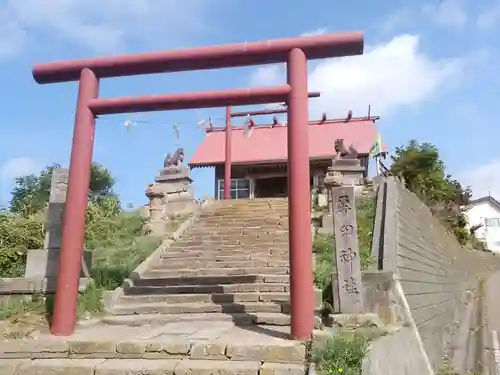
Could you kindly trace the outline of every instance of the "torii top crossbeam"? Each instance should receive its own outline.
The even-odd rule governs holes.
[[[258,42],[252,42],[179,50],[124,55],[38,64],[33,68],[33,75],[36,81],[41,84],[74,81],[79,80],[82,69],[87,68],[93,71],[98,78],[104,78],[156,73],[188,71],[249,66],[286,62],[290,51],[295,48],[301,49],[305,53],[307,60],[356,55],[362,54],[363,48],[363,32],[348,32],[296,38],[291,38]]]

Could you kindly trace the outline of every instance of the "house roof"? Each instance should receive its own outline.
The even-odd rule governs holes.
[[[375,118],[353,118],[348,121],[343,120],[310,121],[308,126],[309,132],[308,146],[310,159],[325,159],[332,158],[334,153],[334,141],[339,138],[344,140],[346,146],[353,144],[360,154],[368,154],[377,136],[377,130],[375,124]],[[245,137],[242,126],[233,126],[232,131],[232,164],[246,164],[279,162],[287,160],[287,125],[282,125],[257,125],[251,129],[250,136]],[[215,129],[207,134],[189,162],[189,167],[207,167],[225,163],[225,128]],[[386,146],[382,146],[384,151]]]
[[[482,203],[488,203],[490,204],[497,209],[500,210],[500,202],[499,202],[494,198],[491,196],[486,196],[473,200],[469,201],[469,203],[466,208],[470,208],[472,206]]]

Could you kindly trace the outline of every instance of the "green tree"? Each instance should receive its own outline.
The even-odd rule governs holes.
[[[45,168],[38,175],[31,175],[19,177],[15,180],[15,185],[12,191],[12,197],[10,203],[10,212],[17,213],[28,216],[43,210],[49,199],[52,174],[53,168],[59,168],[60,164],[54,164]],[[113,188],[115,181],[110,172],[103,166],[97,163],[93,163],[91,167],[91,171],[89,189],[89,201],[93,203],[100,203],[105,198],[116,198]]]
[[[422,199],[430,208],[434,214],[438,215],[455,235],[461,244],[466,244],[471,238],[470,232],[466,229],[467,225],[466,217],[461,211],[462,206],[467,205],[472,195],[470,187],[464,187],[449,174],[446,174],[444,162],[440,158],[439,152],[436,146],[427,142],[420,143],[413,139],[405,146],[397,147],[392,158],[391,173],[404,179],[406,187]]]

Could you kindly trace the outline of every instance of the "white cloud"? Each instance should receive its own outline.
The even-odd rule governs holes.
[[[0,9],[0,58],[4,58],[13,56],[23,49],[26,42],[26,33],[17,20],[13,16],[13,14],[6,9]]]
[[[27,157],[20,157],[11,159],[2,165],[1,170],[1,176],[3,181],[12,180],[18,177],[23,176],[35,173],[41,169],[39,164],[32,159]]]
[[[500,180],[498,176],[500,172],[500,159],[496,159],[484,165],[476,167],[471,167],[459,173],[458,177],[463,184],[467,186],[471,186],[473,192],[474,198],[478,198],[489,195],[493,196],[495,199],[500,200]]]
[[[422,9],[423,13],[438,25],[450,27],[463,27],[467,22],[467,14],[465,11],[462,0],[442,0],[440,1],[435,1],[431,4],[425,5]]]
[[[421,104],[449,82],[456,82],[460,77],[466,59],[433,59],[420,50],[419,37],[414,35],[402,35],[368,49],[366,53],[360,56],[326,60],[318,63],[309,74],[309,91],[321,91],[321,97],[310,101],[310,114],[315,117],[326,110],[329,116],[344,116],[350,108],[355,115],[366,115],[368,105],[372,105],[372,113],[385,116],[402,107]],[[251,79],[254,84],[276,85],[285,80],[285,72],[282,66],[273,65],[257,69]]]
[[[284,68],[285,70],[284,64],[272,64],[270,65],[266,65],[256,69],[251,76],[250,81],[251,86],[263,86],[261,85],[267,86],[277,84],[284,81],[280,78],[284,73]]]
[[[18,157],[9,160],[3,164],[0,168],[0,206],[4,203],[10,199],[10,192],[12,189],[15,178],[28,175],[38,173],[41,169],[41,165],[32,159],[27,157]]]
[[[96,52],[113,52],[121,50],[127,42],[138,40],[145,42],[149,40],[159,40],[169,41],[175,31],[175,40],[180,40],[187,32],[198,30],[203,26],[201,14],[205,3],[194,0],[185,0],[181,2],[174,0],[64,0],[6,0],[0,7],[0,21],[6,18],[8,22],[0,22],[0,36],[8,36],[0,42],[0,55],[11,55],[23,46],[18,41],[27,35],[36,38],[47,33],[62,40],[76,43]]]
[[[303,33],[301,36],[314,36],[326,34],[327,30],[326,28],[319,28],[312,31]]]
[[[407,26],[414,18],[414,13],[408,8],[403,8],[391,13],[385,17],[385,19],[381,22],[380,27],[381,31],[386,35],[391,34],[403,27]]]
[[[480,14],[477,20],[477,25],[480,29],[485,30],[489,30],[493,28],[497,25],[500,20],[500,2],[497,2],[494,6],[486,10]]]

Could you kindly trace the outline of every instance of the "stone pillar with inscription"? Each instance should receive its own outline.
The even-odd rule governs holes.
[[[46,220],[44,226],[45,234],[44,249],[40,250],[28,250],[25,277],[33,279],[53,279],[57,278],[60,251],[62,236],[62,224],[66,200],[68,177],[68,170],[61,168],[55,168],[52,173],[51,187],[48,208],[46,214]],[[88,277],[88,271],[91,267],[92,255],[91,251],[84,251],[84,258],[85,262],[82,263],[81,277]]]
[[[361,266],[357,233],[355,193],[355,183],[351,180],[352,174],[345,175],[346,169],[356,171],[361,169],[359,159],[353,157],[344,159],[340,156],[333,160],[325,179],[325,186],[329,190],[331,217],[332,221],[328,224],[333,227],[335,246],[335,259],[336,273],[333,277],[332,282],[334,301],[334,308],[336,312],[351,314],[363,313],[363,291]]]

